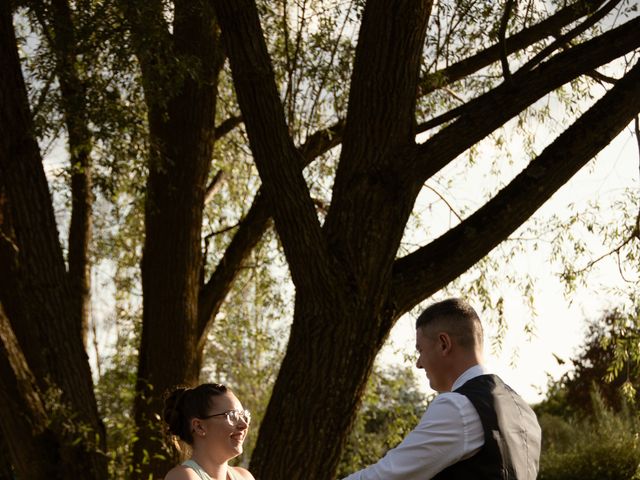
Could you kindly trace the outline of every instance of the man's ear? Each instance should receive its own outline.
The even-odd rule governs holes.
[[[444,354],[448,354],[451,351],[452,343],[450,336],[445,332],[440,332],[438,335],[438,347],[440,351]]]

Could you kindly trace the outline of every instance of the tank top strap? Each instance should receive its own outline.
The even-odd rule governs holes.
[[[206,472],[198,463],[193,460],[190,459],[183,462],[182,461],[182,465],[190,468],[195,471],[201,480],[212,480],[211,478]]]
[[[231,480],[241,480],[241,478],[237,475],[233,469],[233,467],[229,467],[228,472],[228,479]]]

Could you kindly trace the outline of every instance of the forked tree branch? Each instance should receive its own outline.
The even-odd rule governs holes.
[[[241,263],[248,253],[259,240],[267,226],[271,211],[269,205],[261,188],[249,212],[241,224],[232,242],[215,271],[204,287],[200,295],[200,319],[201,331],[205,330],[208,323],[227,293],[233,279],[241,267]],[[308,137],[306,142],[299,149],[302,156],[300,168],[303,168],[315,159],[341,143],[344,123],[341,119],[329,128],[319,131]],[[585,11],[581,9],[585,2],[579,2],[579,6],[572,7],[565,9],[554,16],[554,22],[546,21],[541,23],[536,35],[548,35],[553,25],[559,23],[559,18],[563,22],[567,22],[574,18],[584,15]],[[471,67],[467,66],[456,68],[456,75]],[[518,43],[510,39],[508,45],[513,46]],[[590,2],[595,7],[603,2]],[[492,102],[487,102],[489,109]],[[452,70],[451,78],[455,77]],[[573,62],[569,57],[568,62]],[[479,63],[474,64],[478,68]],[[517,41],[522,42],[521,38]]]
[[[543,96],[573,79],[640,47],[640,36],[636,34],[640,26],[640,18],[636,18],[613,30],[559,54],[530,72],[517,73],[513,75],[513,86],[503,84],[481,96],[465,104],[459,118],[451,124],[417,147],[414,163],[409,166],[408,170],[414,179],[422,183],[463,152]]]
[[[273,70],[263,35],[255,2],[247,0],[218,0],[213,2],[222,31],[222,38],[231,67],[236,93],[255,160],[265,192],[271,203],[272,211],[294,282],[300,288],[307,288],[311,291],[317,291],[317,284],[311,279],[332,274],[333,266],[308,189],[300,168],[302,160],[289,135],[284,112],[275,83]]]
[[[511,36],[506,38],[506,52],[510,54],[527,47],[550,36],[557,34],[566,25],[587,14],[597,10],[606,0],[581,0],[560,10],[550,17]],[[480,52],[450,66],[427,75],[420,81],[418,96],[424,96],[438,89],[451,84],[491,64],[500,59],[501,45],[496,44]],[[340,119],[328,128],[316,132],[307,139],[308,144],[310,139],[314,139],[316,150],[321,154],[340,144],[342,140],[344,125],[344,119]],[[439,117],[439,124],[457,117],[460,113],[457,109],[452,113],[446,112],[447,119]],[[432,127],[427,123],[418,131],[425,131]],[[317,138],[324,138],[324,142],[318,142]]]
[[[627,126],[640,111],[640,63],[637,63],[611,90],[553,142],[521,173],[492,199],[463,222],[429,244],[395,262],[390,303],[397,317],[428,297],[468,269],[524,223],[534,212]]]

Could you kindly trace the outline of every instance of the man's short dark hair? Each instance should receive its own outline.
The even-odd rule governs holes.
[[[476,312],[470,304],[464,300],[459,298],[451,298],[446,300],[432,304],[424,310],[416,320],[416,328],[422,329],[423,334],[427,336],[442,331],[448,333],[461,347],[470,349],[476,347],[482,348],[483,340],[483,330],[479,317]]]

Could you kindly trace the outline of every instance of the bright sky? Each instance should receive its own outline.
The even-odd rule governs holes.
[[[525,269],[537,278],[534,294],[536,316],[532,317],[530,309],[526,306],[521,293],[505,285],[499,293],[505,297],[505,317],[510,324],[501,349],[493,352],[491,346],[496,330],[495,326],[485,324],[485,363],[528,401],[534,403],[541,400],[546,389],[548,373],[556,380],[571,366],[567,363],[559,365],[553,354],[565,360],[571,358],[583,341],[587,319],[598,319],[603,311],[620,304],[625,299],[612,297],[609,288],[624,283],[613,258],[600,262],[589,277],[588,286],[580,288],[568,299],[564,295],[564,287],[557,275],[561,266],[548,263],[548,249],[541,248],[518,258],[516,268]],[[639,156],[636,141],[630,126],[606,148],[603,152],[548,201],[538,213],[543,216],[552,212],[559,213],[566,211],[569,203],[574,202],[579,209],[587,208],[587,200],[600,199],[607,201],[619,197],[625,187],[640,191]],[[399,353],[413,353],[415,349],[414,316],[406,315],[399,320],[391,334],[392,346],[387,347],[384,354],[390,361],[403,361]],[[525,334],[524,327],[533,317],[535,327],[533,335]],[[444,299],[447,295],[437,294],[432,301]],[[425,378],[419,374],[420,380],[428,392]],[[606,248],[600,245],[599,254],[606,253]],[[471,300],[479,310],[479,304]]]

